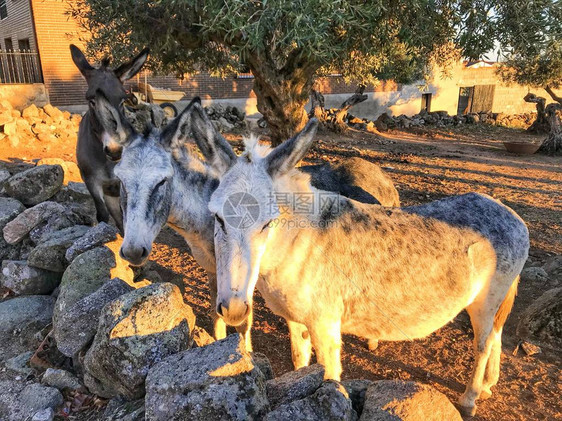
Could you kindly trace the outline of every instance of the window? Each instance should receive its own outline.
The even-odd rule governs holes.
[[[29,38],[25,38],[27,39],[19,39],[18,42],[18,47],[20,51],[25,51],[27,52],[31,50]]]
[[[7,0],[0,0],[0,20],[2,20],[8,17],[7,8]]]
[[[421,111],[431,112],[431,104],[432,94],[430,93],[424,93],[426,94],[422,94],[422,100]]]

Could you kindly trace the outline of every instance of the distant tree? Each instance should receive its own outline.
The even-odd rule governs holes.
[[[548,136],[541,146],[540,151],[551,154],[562,154],[562,127],[561,123],[562,107],[562,98],[555,93],[555,89],[562,89],[562,3],[558,0],[512,0],[508,2],[497,2],[501,5],[497,8],[497,39],[503,47],[503,54],[506,58],[500,69],[500,74],[504,80],[536,88],[544,88],[555,103],[546,104],[546,99],[531,93],[526,96],[525,100],[536,104],[538,117],[532,128],[539,131],[543,130],[548,132]]]

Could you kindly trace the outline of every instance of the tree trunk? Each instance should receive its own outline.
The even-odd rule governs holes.
[[[325,99],[323,95],[319,91],[312,89],[310,94],[311,106],[311,111],[309,116],[317,118],[321,122],[326,120],[327,117],[325,109]]]
[[[267,57],[248,57],[247,63],[254,76],[254,91],[257,97],[257,108],[264,117],[270,130],[272,145],[276,146],[289,138],[304,127],[308,119],[305,108],[312,85],[314,81],[313,76],[317,68],[310,65],[301,67],[298,62],[287,64],[283,69],[275,71],[275,66],[267,62]]]
[[[562,116],[562,105],[559,103],[551,103],[546,108],[546,113],[548,121],[550,125],[550,132],[548,137],[544,141],[538,151],[544,153],[551,155],[562,155],[562,124],[561,120]]]
[[[343,102],[339,110],[335,113],[326,111],[325,106],[324,97],[321,93],[314,89],[311,90],[310,98],[312,106],[311,108],[310,117],[314,117],[318,118],[322,125],[336,132],[342,132],[348,129],[348,125],[344,120],[349,109],[355,105],[368,99],[368,95],[364,94],[365,86],[360,84],[354,94]]]
[[[543,97],[539,97],[532,93],[528,93],[524,98],[524,101],[536,104],[537,117],[533,124],[526,130],[531,133],[542,134],[546,134],[550,132],[550,125],[546,113],[546,99]]]
[[[348,110],[355,105],[359,103],[363,102],[368,99],[368,95],[362,93],[366,90],[364,85],[359,85],[353,96],[344,101],[340,107],[340,110],[336,113],[335,120],[335,126],[336,130],[340,131],[344,131],[348,128],[347,124],[344,120]]]

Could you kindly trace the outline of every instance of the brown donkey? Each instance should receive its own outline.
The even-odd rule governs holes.
[[[123,225],[122,216],[119,204],[119,191],[114,192],[109,189],[104,189],[104,185],[109,185],[110,180],[114,179],[114,168],[121,156],[122,149],[121,142],[128,135],[126,126],[117,127],[114,133],[110,134],[104,130],[96,113],[95,92],[100,90],[114,107],[122,110],[123,104],[127,96],[123,83],[138,73],[148,58],[149,49],[145,48],[135,58],[114,69],[109,67],[109,59],[104,59],[98,68],[92,67],[78,47],[70,45],[71,54],[73,61],[86,80],[88,85],[86,96],[89,108],[81,122],[79,129],[76,156],[79,169],[88,189],[94,200],[95,204],[98,222],[107,222],[111,214],[119,229],[123,232]]]

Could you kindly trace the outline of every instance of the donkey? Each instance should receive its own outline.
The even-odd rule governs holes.
[[[208,277],[214,326],[214,336],[218,339],[226,337],[226,325],[216,312],[216,265],[214,253],[214,218],[208,210],[208,204],[212,193],[218,185],[218,180],[212,167],[202,162],[185,147],[191,134],[197,142],[206,161],[217,167],[223,159],[235,160],[236,156],[224,138],[217,132],[196,97],[164,130],[141,135],[136,132],[100,92],[96,95],[96,112],[102,125],[123,147],[122,160],[115,166],[116,183],[120,183],[120,195],[124,218],[124,240],[119,254],[133,265],[140,266],[148,259],[155,238],[166,223],[184,238],[198,264],[206,270]],[[372,163],[353,161],[351,166],[337,165],[337,173],[346,175],[343,181],[329,173],[325,166],[311,166],[306,170],[313,175],[312,179],[339,191],[345,191],[354,197],[378,203],[377,199],[386,204],[396,204],[398,195],[388,176]],[[251,340],[249,332],[253,312],[249,309],[247,320],[236,329],[244,333],[247,349],[251,351]],[[301,337],[304,329],[295,324],[292,330],[296,336]],[[350,180],[357,180],[359,185],[351,187],[345,183]],[[125,128],[119,133],[114,129],[121,126]],[[319,175],[315,177],[314,167]],[[385,186],[381,190],[379,183]]]
[[[475,414],[477,398],[491,396],[491,388],[498,381],[502,330],[515,296],[519,275],[528,256],[529,238],[526,225],[514,211],[488,196],[474,193],[451,197],[424,205],[402,209],[363,204],[336,194],[314,189],[308,177],[293,169],[310,147],[318,124],[313,118],[302,132],[266,154],[257,144],[249,144],[244,154],[234,160],[231,154],[223,154],[217,169],[221,171],[220,184],[212,194],[209,209],[215,216],[215,252],[217,264],[217,312],[228,324],[237,325],[252,305],[253,290],[256,286],[273,312],[293,323],[304,325],[309,332],[319,362],[325,366],[325,378],[339,380],[342,372],[340,357],[341,335],[347,333],[370,339],[392,341],[425,337],[450,321],[463,309],[468,310],[474,331],[475,365],[465,391],[459,401],[464,413]],[[312,194],[315,206],[309,214],[297,214],[278,200],[279,194]],[[292,350],[295,368],[308,365],[310,357],[310,341],[302,337],[300,350]],[[252,224],[237,225],[231,215],[252,213]]]
[[[108,132],[104,130],[95,113],[95,94],[99,89],[105,96],[115,109],[121,109],[127,96],[123,83],[138,73],[148,58],[149,49],[142,50],[135,58],[114,69],[109,68],[109,59],[102,60],[100,67],[94,68],[88,61],[80,49],[74,45],[70,45],[72,60],[86,80],[88,85],[86,96],[89,108],[82,120],[79,127],[76,156],[81,175],[94,201],[96,209],[96,217],[98,222],[107,222],[111,214],[119,229],[123,231],[122,215],[119,206],[118,192],[112,191],[107,185],[114,177],[113,173],[116,162],[120,159],[122,150],[121,145]],[[123,130],[123,126],[119,126],[117,130]]]

